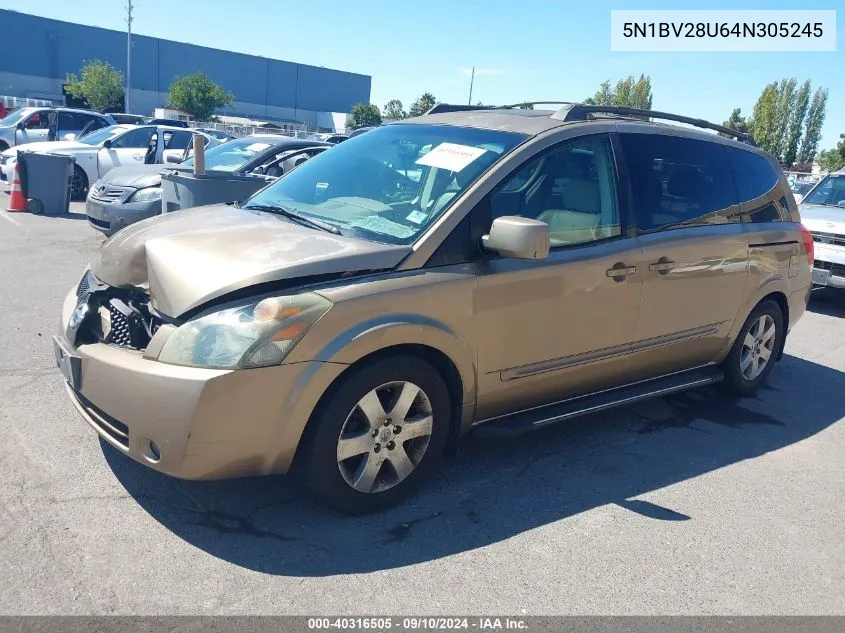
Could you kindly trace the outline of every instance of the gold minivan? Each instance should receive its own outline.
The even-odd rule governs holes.
[[[397,502],[437,466],[440,456],[455,454],[462,434],[513,435],[602,409],[719,381],[740,396],[755,392],[781,357],[787,333],[804,312],[811,287],[812,237],[801,225],[795,202],[779,165],[742,133],[685,117],[621,108],[564,104],[561,110],[434,108],[439,111],[365,132],[317,156],[241,204],[215,205],[156,217],[128,227],[105,242],[65,301],[54,349],[71,401],[103,440],[148,467],[179,478],[205,479],[289,472],[333,507],[352,513],[376,510]],[[665,118],[716,130],[739,140],[681,126],[652,123],[649,118]]]

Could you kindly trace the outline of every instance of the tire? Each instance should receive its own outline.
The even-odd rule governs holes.
[[[362,514],[381,510],[396,504],[407,496],[433,469],[442,455],[449,431],[451,411],[449,391],[441,375],[432,365],[414,356],[397,355],[383,358],[354,369],[337,384],[319,405],[305,431],[294,462],[293,476],[313,495],[337,510],[351,514]]]
[[[74,165],[74,172],[71,184],[71,200],[76,201],[85,201],[87,194],[89,185],[86,173],[78,165]]]
[[[744,396],[753,395],[766,380],[773,367],[785,333],[782,311],[775,301],[765,300],[756,306],[744,324],[730,352],[722,365],[725,376],[724,387],[733,394]],[[773,325],[774,333],[767,335]],[[760,366],[761,359],[765,363]]]
[[[5,142],[4,141],[0,141],[0,153],[9,149],[9,145]]]

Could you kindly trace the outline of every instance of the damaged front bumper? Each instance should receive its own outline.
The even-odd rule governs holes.
[[[75,288],[65,298],[58,332],[54,338],[57,364],[65,378],[68,395],[81,415],[103,440],[140,463],[172,476],[189,479],[210,479],[285,472],[289,469],[305,424],[323,392],[346,366],[315,361],[245,370],[221,370],[171,365],[146,357],[142,350],[79,337],[79,315],[88,312],[89,293]]]

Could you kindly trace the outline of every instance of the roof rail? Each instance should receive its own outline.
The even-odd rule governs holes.
[[[424,113],[424,115],[452,112],[486,110],[495,109],[499,106],[468,105],[464,105],[440,103],[434,106]]]
[[[582,103],[565,103],[551,118],[563,121],[579,121],[588,120],[591,113],[602,113],[669,120],[683,123],[697,127],[716,131],[756,147],[756,143],[750,134],[703,120],[664,112],[620,106],[586,104]]]

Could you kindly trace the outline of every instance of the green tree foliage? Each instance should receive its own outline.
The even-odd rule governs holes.
[[[777,81],[766,85],[754,107],[750,127],[751,132],[759,147],[773,154],[776,153],[779,140],[776,138],[777,134],[778,124],[776,119],[778,107],[778,86]]]
[[[828,172],[836,171],[845,167],[845,134],[840,134],[840,139],[835,148],[820,152],[817,156],[817,160],[821,169]]]
[[[199,121],[207,121],[212,115],[215,109],[231,104],[235,99],[234,95],[211,80],[208,76],[201,72],[176,78],[169,87],[169,106],[191,114]]]
[[[426,112],[438,103],[435,97],[431,93],[427,92],[419,97],[410,107],[408,113],[410,117],[420,116]]]
[[[799,143],[801,138],[809,104],[810,96],[810,81],[806,80],[797,91],[795,98],[795,102],[788,125],[783,150],[782,163],[788,167],[796,163]]]
[[[521,109],[530,110],[534,110],[534,105],[530,103],[527,103],[517,106]]]
[[[823,88],[819,88],[815,92],[807,113],[805,130],[798,154],[798,162],[809,162],[815,156],[821,135],[821,131],[826,115],[826,107],[828,96],[828,90]]]
[[[407,114],[404,109],[401,101],[397,99],[392,99],[383,107],[383,114],[384,118],[397,120],[406,118]]]
[[[347,126],[353,129],[358,129],[364,127],[372,127],[379,126],[382,121],[381,113],[378,107],[373,104],[358,103],[353,106],[351,113],[347,120]]]
[[[643,109],[651,109],[653,100],[651,81],[649,76],[641,74],[637,80],[631,75],[618,81],[615,87],[611,90],[609,79],[604,81],[593,96],[585,99],[585,103],[600,105],[607,105],[631,107]]]
[[[85,100],[90,107],[101,112],[109,108],[119,106],[122,102],[124,94],[123,80],[123,73],[108,63],[100,60],[94,60],[85,63],[81,69],[79,78],[74,74],[68,74],[66,80],[66,89],[69,94],[76,98]]]
[[[741,112],[741,108],[734,108],[728,120],[725,121],[721,124],[725,127],[736,130],[739,132],[748,133],[748,122]],[[727,137],[730,135],[719,132],[719,135]]]
[[[796,88],[797,82],[795,78],[781,79],[778,85],[778,96],[777,107],[775,117],[776,124],[775,135],[776,142],[774,155],[783,163],[787,140],[787,135],[789,124],[792,118],[796,102]]]

